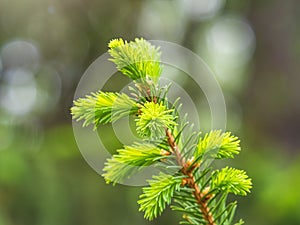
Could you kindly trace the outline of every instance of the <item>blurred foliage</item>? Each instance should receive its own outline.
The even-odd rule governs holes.
[[[299,83],[300,25],[299,2],[290,0],[283,2],[278,0],[260,1],[210,0],[189,1],[179,0],[102,0],[98,1],[68,0],[64,1],[54,0],[35,1],[0,0],[0,225],[104,224],[132,224],[175,224],[178,219],[165,212],[160,219],[151,222],[144,221],[136,203],[139,193],[137,188],[118,185],[115,189],[105,185],[104,180],[89,167],[80,154],[73,136],[69,109],[72,103],[74,92],[82,74],[96,58],[107,50],[106,44],[113,38],[122,37],[129,40],[141,36],[147,39],[158,39],[175,42],[191,49],[204,58],[216,74],[226,98],[228,117],[228,130],[232,130],[241,137],[244,150],[231,165],[245,169],[253,180],[253,190],[249,197],[239,199],[238,217],[243,217],[247,224],[265,225],[300,224],[299,202],[300,198],[300,153],[300,120]],[[205,132],[209,125],[210,113],[205,97],[192,80],[181,74],[171,71],[173,76],[192,98],[200,112],[199,118]],[[99,134],[108,149],[117,149],[119,144],[111,126],[105,126],[107,132]],[[127,81],[115,77],[107,89],[120,90]]]

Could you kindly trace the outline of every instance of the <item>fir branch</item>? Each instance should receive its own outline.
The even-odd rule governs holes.
[[[226,132],[224,133],[220,130],[215,130],[208,133],[202,138],[200,138],[198,143],[197,150],[195,153],[194,157],[197,158],[197,161],[201,160],[205,155],[208,158],[214,158],[218,159],[229,158],[234,158],[234,155],[239,154],[240,150],[240,144],[239,146],[240,141],[236,136],[232,136],[230,132]]]
[[[158,48],[155,47],[148,42],[142,38],[136,38],[135,41],[127,42],[120,38],[112,40],[109,44],[109,53],[112,57],[110,60],[115,63],[119,71],[120,71],[125,75],[134,80],[143,79],[150,77],[156,84],[161,73],[160,56],[161,54]]]
[[[143,194],[139,197],[140,211],[143,211],[146,219],[152,220],[162,213],[166,206],[174,200],[174,204],[171,208],[183,213],[183,219],[182,224],[207,225],[231,225],[236,209],[236,202],[227,203],[227,197],[229,193],[244,195],[250,192],[252,185],[251,180],[244,171],[228,167],[211,172],[212,168],[208,167],[206,163],[208,159],[217,159],[232,158],[240,152],[240,140],[229,132],[223,132],[219,130],[214,130],[200,138],[200,132],[196,132],[186,119],[187,115],[178,122],[180,108],[179,97],[171,107],[166,97],[170,86],[160,87],[157,83],[161,70],[159,50],[143,39],[137,39],[133,42],[128,42],[121,39],[114,39],[109,44],[109,52],[118,69],[133,80],[135,85],[129,89],[134,99],[124,94],[97,92],[75,101],[71,111],[74,119],[84,120],[84,126],[91,124],[97,125],[115,121],[127,115],[137,115],[136,122],[136,128],[139,135],[143,138],[145,142],[137,143],[118,150],[116,154],[105,163],[104,176],[106,182],[115,184],[133,175],[147,166],[154,165],[161,170],[158,176],[154,176],[148,182],[150,186],[143,188]],[[236,225],[240,225],[244,222],[240,220]]]
[[[140,109],[140,113],[138,117],[135,121],[136,121],[137,131],[140,136],[143,137],[154,139],[161,138],[165,136],[165,131],[164,127],[171,128],[176,125],[177,125],[175,121],[173,120],[175,119],[172,115],[173,110],[171,109],[168,110],[162,103],[146,102]]]
[[[250,178],[247,176],[245,171],[232,168],[226,167],[221,170],[219,171],[220,170],[215,171],[212,175],[212,188],[214,188],[220,191],[224,191],[233,193],[237,195],[243,195],[243,196],[247,195],[252,187],[252,183]]]
[[[181,179],[162,173],[157,176],[153,176],[153,180],[148,181],[150,186],[143,188],[143,193],[140,197],[138,204],[140,204],[140,208],[139,210],[144,212],[146,219],[152,220],[162,213],[166,206],[166,205],[170,204],[175,191],[179,190],[181,183]]]
[[[136,114],[138,111],[138,103],[131,99],[130,97],[123,93],[122,94],[118,93],[106,92],[97,92],[85,96],[84,98],[80,98],[74,101],[74,105],[71,109],[71,113],[74,119],[78,120],[76,121],[84,120],[83,126],[87,126],[94,123],[94,128],[97,128],[98,125],[107,123],[114,122],[123,117],[127,116],[131,114]]]
[[[110,159],[108,159],[105,165],[103,177],[104,177],[107,183],[111,183],[115,184],[125,179],[125,178],[129,178],[135,173],[140,170],[161,160],[162,160],[170,155],[166,150],[158,148],[158,146],[148,143],[140,143],[136,142],[131,146],[126,146],[122,149],[117,150],[118,154],[116,154]]]

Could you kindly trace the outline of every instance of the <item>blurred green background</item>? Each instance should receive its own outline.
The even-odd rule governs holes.
[[[245,169],[253,179],[254,187],[249,197],[238,198],[239,204],[236,219],[243,217],[247,224],[266,225],[300,224],[300,153],[300,98],[299,93],[300,75],[300,2],[296,0],[241,1],[237,0],[88,0],[0,0],[0,225],[71,225],[106,225],[177,224],[179,216],[168,210],[159,218],[152,222],[144,221],[142,213],[138,213],[137,199],[141,188],[118,185],[114,187],[107,185],[99,175],[89,167],[80,154],[73,135],[69,111],[77,84],[83,73],[93,61],[107,50],[107,44],[110,39],[120,37],[130,40],[137,37],[175,42],[192,50],[205,59],[215,73],[226,98],[228,121],[227,128],[241,138],[243,151],[234,161],[227,161],[230,165]],[[180,84],[197,97],[197,90],[189,80],[179,80]],[[106,139],[106,144],[115,149],[119,144]],[[207,113],[203,112],[202,119],[205,123]],[[194,99],[202,104],[203,98]],[[121,86],[115,78],[116,87]]]

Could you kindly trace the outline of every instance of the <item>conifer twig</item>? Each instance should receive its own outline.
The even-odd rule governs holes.
[[[178,98],[171,107],[168,102],[167,96],[170,85],[161,88],[158,82],[162,71],[159,48],[153,46],[144,39],[135,39],[135,41],[128,42],[121,39],[114,39],[109,44],[109,53],[118,70],[133,80],[135,86],[129,88],[132,97],[125,94],[99,91],[75,100],[71,112],[74,119],[84,121],[83,126],[94,125],[94,129],[103,124],[112,123],[127,116],[135,116],[136,130],[141,140],[132,144],[124,146],[115,153],[105,164],[103,176],[107,183],[116,184],[131,177],[148,166],[154,165],[161,170],[148,181],[149,186],[143,188],[138,202],[140,206],[139,210],[144,212],[145,219],[152,220],[160,216],[167,206],[171,204],[171,209],[182,212],[184,220],[181,224],[200,225],[232,225],[237,203],[233,202],[227,203],[227,197],[229,193],[246,196],[252,186],[251,178],[249,178],[245,171],[229,167],[228,166],[220,170],[214,170],[206,165],[207,160],[232,158],[240,152],[240,140],[229,132],[224,132],[220,130],[213,130],[201,137],[200,132],[192,132],[192,126],[188,127],[186,116],[180,121],[179,112],[182,104],[178,104]],[[234,225],[244,224],[242,219]],[[199,169],[200,163],[204,170]]]

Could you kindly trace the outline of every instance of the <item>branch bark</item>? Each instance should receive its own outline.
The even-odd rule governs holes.
[[[196,200],[199,205],[199,208],[202,213],[204,218],[207,222],[207,225],[216,225],[216,224],[213,217],[207,204],[208,199],[210,198],[205,198],[205,195],[198,185],[195,181],[195,176],[194,178],[193,172],[190,168],[190,164],[183,158],[176,143],[175,144],[175,139],[170,130],[166,128],[166,135],[168,139],[168,143],[171,148],[172,152],[174,155],[178,164],[178,165],[182,167],[181,172],[188,177],[184,179],[184,184],[187,185],[194,190],[193,194]]]

